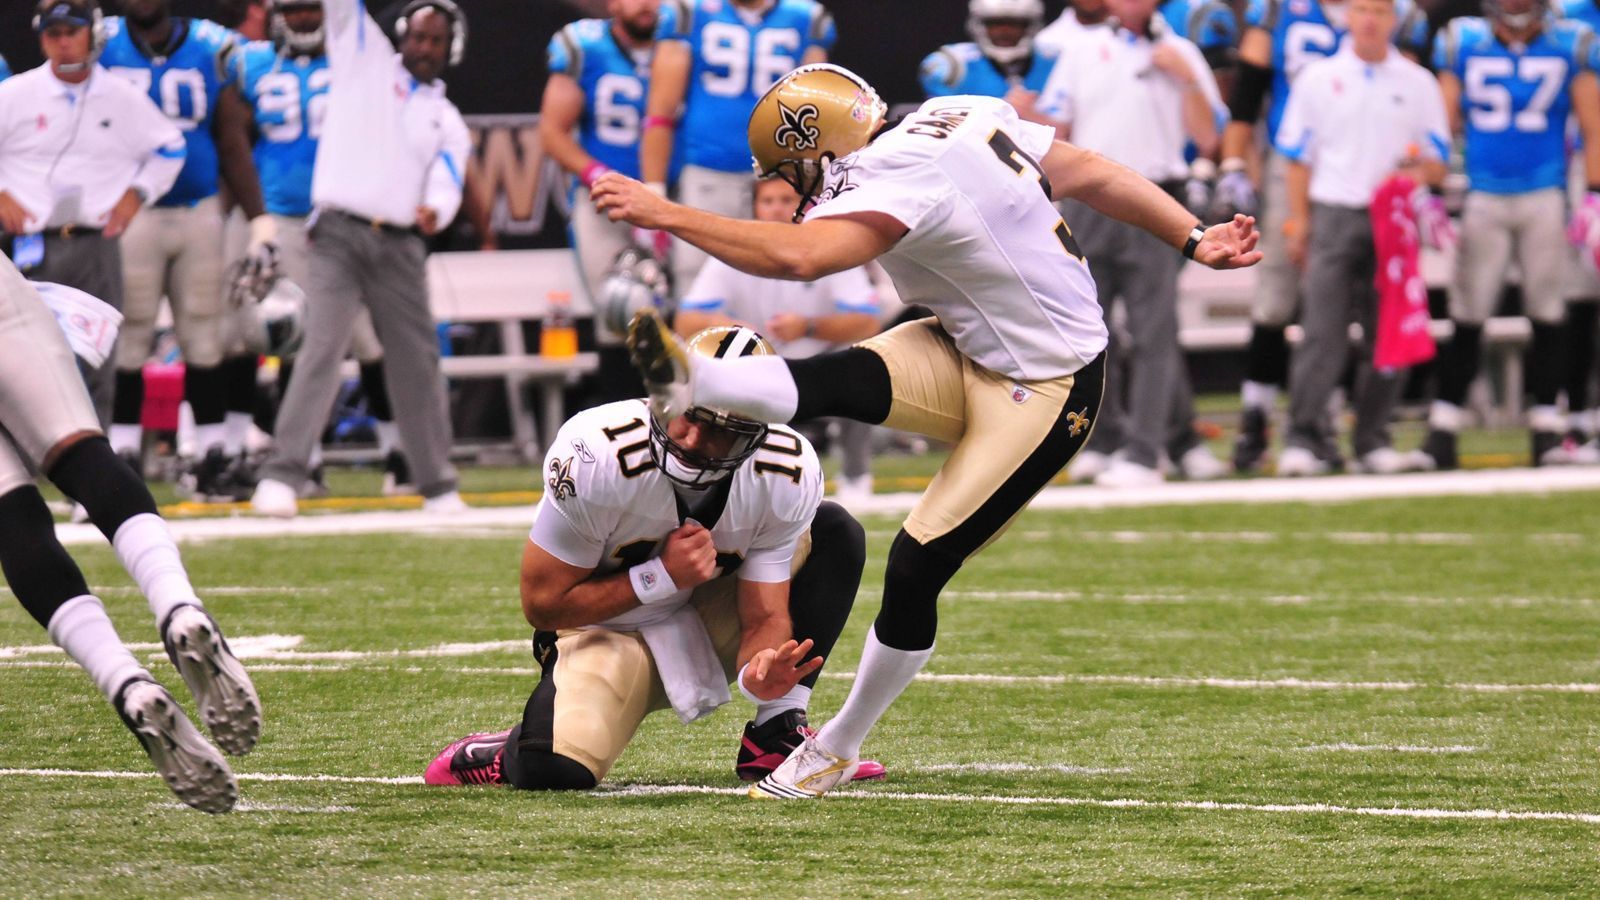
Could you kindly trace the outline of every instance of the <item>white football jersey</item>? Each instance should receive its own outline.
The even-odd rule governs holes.
[[[930,307],[963,354],[991,371],[1023,381],[1064,377],[1094,360],[1107,346],[1107,334],[1090,271],[1051,199],[1038,160],[1048,153],[1055,135],[1051,128],[1021,120],[1009,104],[992,97],[954,96],[933,99],[864,148],[832,163],[818,203],[807,213],[807,220],[858,212],[880,212],[896,218],[910,231],[880,259],[905,303]]]
[[[708,502],[691,509],[653,462],[648,445],[649,413],[645,400],[629,400],[598,406],[575,415],[564,424],[544,461],[544,495],[537,508],[529,539],[568,564],[604,574],[625,569],[659,555],[669,534],[690,517],[710,530],[723,574],[736,571],[739,579],[760,582],[788,581],[797,541],[808,531],[823,494],[822,471],[813,447],[787,426],[774,425],[762,446],[721,484],[705,491]],[[601,624],[626,629],[658,621],[689,600],[692,590],[681,590],[674,598],[634,609]]]

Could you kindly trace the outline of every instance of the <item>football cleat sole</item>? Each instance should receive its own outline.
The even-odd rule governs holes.
[[[262,719],[259,697],[247,672],[231,651],[214,619],[201,607],[193,607],[200,615],[185,614],[179,621],[185,607],[179,607],[170,614],[162,635],[169,657],[197,702],[201,718],[218,746],[234,756],[249,753],[259,741]]]
[[[204,739],[168,691],[153,681],[136,680],[128,683],[120,691],[115,705],[126,726],[136,736],[172,792],[188,806],[210,814],[228,813],[237,803],[237,783],[223,756]]]
[[[680,416],[688,410],[691,398],[690,381],[691,373],[689,355],[654,309],[645,309],[635,314],[629,325],[627,340],[630,359],[647,386],[656,415],[664,421]]]

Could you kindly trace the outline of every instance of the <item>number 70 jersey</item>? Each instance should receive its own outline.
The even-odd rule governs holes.
[[[326,55],[304,56],[282,53],[270,42],[251,42],[235,55],[232,66],[243,97],[251,105],[258,138],[253,152],[268,212],[291,217],[307,216],[312,210],[311,185],[331,77]]]
[[[229,59],[242,40],[237,34],[211,21],[173,17],[173,25],[180,37],[169,56],[152,58],[136,45],[122,17],[106,17],[107,38],[99,62],[117,76],[122,77],[149,94],[154,103],[184,133],[187,149],[185,164],[171,190],[155,203],[159,206],[188,206],[218,193],[219,160],[211,127],[219,95],[233,81],[228,69]]]
[[[721,574],[738,573],[741,579],[764,582],[788,581],[794,545],[809,529],[822,495],[822,473],[814,450],[804,438],[787,427],[774,425],[762,447],[721,483],[706,490],[707,503],[692,510],[684,506],[670,481],[654,466],[649,448],[649,410],[644,400],[629,400],[599,406],[574,415],[562,427],[546,456],[542,473],[544,492],[529,539],[568,564],[603,574],[623,570],[660,555],[668,535],[688,516],[711,531]],[[689,599],[691,591],[685,589],[671,599],[630,611],[605,624],[624,629],[653,621]]]

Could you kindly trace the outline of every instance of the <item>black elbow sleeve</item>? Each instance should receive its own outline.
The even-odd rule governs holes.
[[[1272,81],[1272,69],[1241,61],[1238,66],[1229,101],[1229,112],[1233,121],[1252,123],[1258,120],[1264,100]]]

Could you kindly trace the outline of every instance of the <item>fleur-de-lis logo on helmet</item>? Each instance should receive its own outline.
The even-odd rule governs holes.
[[[820,137],[820,131],[814,124],[819,115],[818,108],[812,104],[805,104],[796,109],[791,109],[780,100],[778,104],[781,119],[781,123],[774,133],[774,142],[795,152],[816,148]]]

